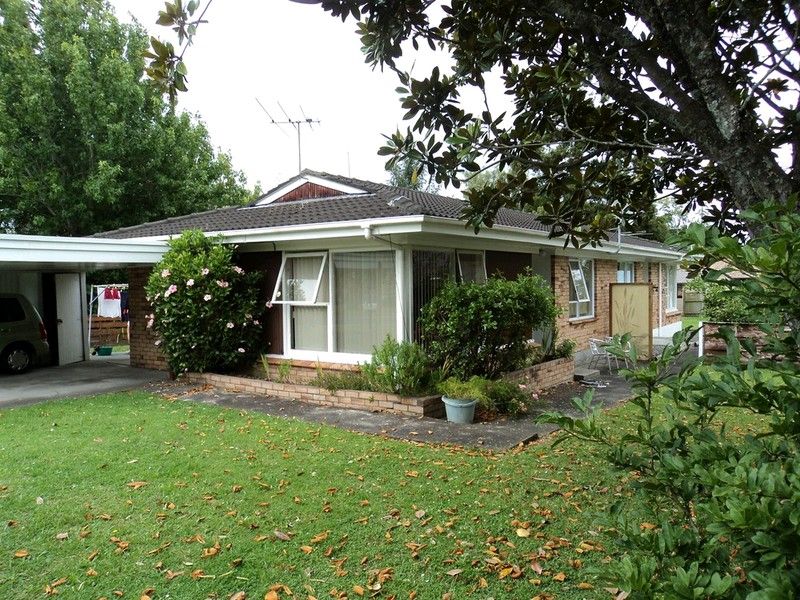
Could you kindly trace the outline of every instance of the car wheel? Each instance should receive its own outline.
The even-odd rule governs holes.
[[[22,345],[12,345],[3,351],[0,361],[2,368],[8,372],[15,374],[23,373],[29,369],[33,362],[33,354],[30,349]]]

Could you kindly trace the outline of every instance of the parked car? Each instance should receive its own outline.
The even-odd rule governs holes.
[[[35,308],[25,296],[17,294],[0,293],[0,369],[6,372],[15,373],[21,373],[36,364],[49,362],[50,353],[45,326],[39,314]]]

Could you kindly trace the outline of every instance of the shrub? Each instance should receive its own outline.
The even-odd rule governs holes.
[[[456,400],[477,400],[477,405],[484,413],[516,416],[526,411],[533,397],[519,385],[502,380],[491,380],[478,376],[474,376],[465,382],[452,376],[438,385],[438,389],[444,396]]]
[[[704,297],[702,317],[705,321],[725,323],[739,323],[754,322],[759,320],[758,311],[748,307],[747,300],[736,290],[719,283],[696,278],[686,285],[691,289],[702,292]]]
[[[701,598],[762,600],[800,598],[800,503],[800,232],[800,215],[791,200],[784,206],[764,205],[742,213],[747,228],[757,234],[745,243],[698,224],[688,229],[689,255],[702,256],[707,264],[723,260],[753,278],[722,282],[726,290],[745,300],[747,310],[759,311],[766,343],[758,349],[754,339],[737,340],[729,327],[720,330],[727,343],[727,353],[706,364],[698,359],[688,361],[685,353],[694,332],[688,328],[675,334],[671,343],[649,364],[623,373],[635,391],[632,430],[626,436],[598,421],[599,409],[590,405],[591,395],[575,401],[586,417],[578,420],[562,414],[547,414],[543,420],[559,425],[572,437],[595,441],[607,449],[607,459],[627,475],[635,471],[637,498],[653,513],[645,516],[617,508],[618,520],[610,523],[616,536],[636,554],[608,564],[601,575],[629,598]],[[730,426],[739,418],[750,419],[760,415],[754,433]],[[620,355],[627,339],[617,338],[609,351]],[[711,271],[710,278],[719,278],[723,273]]]
[[[515,370],[523,365],[528,353],[528,342],[534,330],[553,323],[557,312],[554,299],[549,286],[540,277],[526,274],[514,280],[491,278],[485,284],[473,283],[448,283],[423,309],[421,320],[423,339],[432,362],[446,374],[466,379],[473,375],[495,377],[502,372]]]
[[[319,370],[315,378],[310,381],[309,384],[329,390],[331,392],[335,392],[339,390],[351,390],[378,391],[372,389],[369,382],[362,372],[351,371],[335,372]]]
[[[416,343],[404,341],[400,342],[388,335],[383,343],[373,349],[373,356],[370,362],[362,365],[362,371],[370,390],[411,396],[427,393],[434,389],[437,379],[436,369],[431,369],[428,358],[423,348]]]
[[[168,250],[152,272],[146,285],[146,292],[153,310],[148,323],[159,337],[155,344],[161,345],[172,373],[191,371],[202,372],[212,370],[228,371],[254,361],[258,353],[261,328],[258,319],[261,311],[257,297],[258,275],[246,273],[232,262],[233,248],[208,238],[201,231],[189,231],[170,241]]]

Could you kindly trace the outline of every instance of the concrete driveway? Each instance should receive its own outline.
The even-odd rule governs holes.
[[[77,397],[133,389],[149,383],[168,379],[168,375],[163,372],[134,368],[117,360],[93,360],[64,366],[37,368],[21,375],[12,375],[0,374],[0,409],[31,404],[52,399]]]

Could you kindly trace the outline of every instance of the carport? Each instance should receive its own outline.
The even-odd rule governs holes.
[[[92,238],[0,234],[0,292],[24,294],[39,311],[47,330],[51,351],[51,364],[62,365],[89,360],[89,341],[87,337],[88,315],[86,284],[86,272],[99,270],[148,266],[156,263],[167,249],[164,241],[138,241]]]

